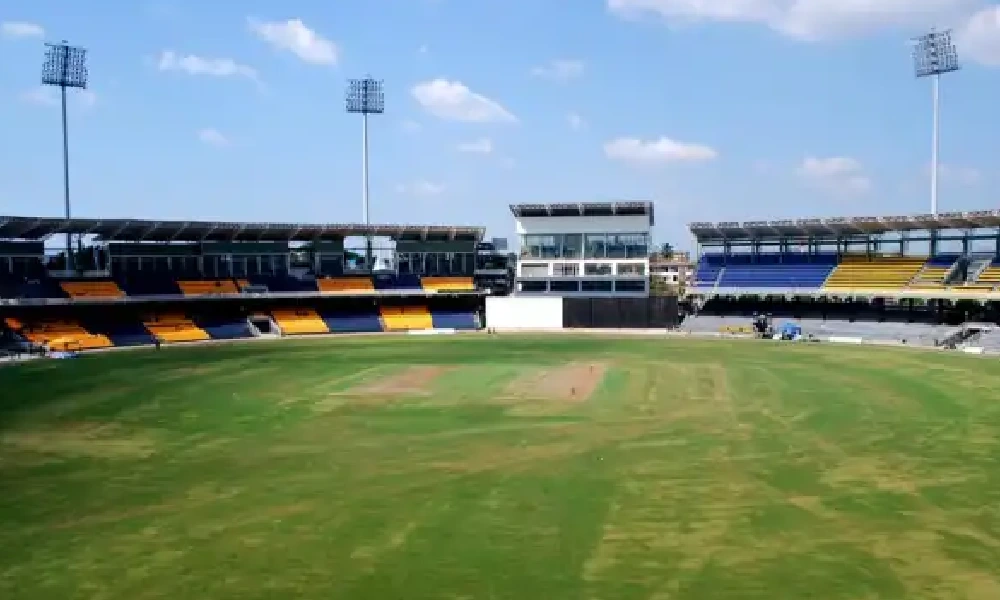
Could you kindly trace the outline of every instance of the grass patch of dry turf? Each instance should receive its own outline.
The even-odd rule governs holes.
[[[581,337],[464,337],[456,338],[349,338],[140,351],[0,368],[0,597],[29,600],[115,598],[511,599],[830,600],[997,600],[1000,588],[1000,362],[973,357],[902,350],[747,342]]]

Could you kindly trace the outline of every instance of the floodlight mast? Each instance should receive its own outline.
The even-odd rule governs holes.
[[[933,107],[931,165],[931,214],[938,215],[940,112],[940,78],[942,74],[957,71],[961,68],[958,60],[956,48],[952,41],[950,30],[936,31],[932,29],[929,33],[916,38],[913,53],[916,78],[930,77],[932,81],[932,103]]]
[[[359,79],[349,79],[346,97],[346,112],[353,114],[361,114],[363,123],[362,136],[363,219],[366,227],[370,226],[369,211],[369,153],[368,114],[384,114],[384,98],[383,81],[367,76]],[[366,234],[366,266],[370,271],[373,267],[372,258],[371,235]]]
[[[83,47],[70,46],[65,40],[58,44],[48,44],[42,71],[42,85],[60,87],[63,146],[63,182],[65,217],[70,220],[71,214],[69,175],[69,152],[66,89],[71,88],[86,89],[88,77],[86,62],[86,51]],[[66,233],[66,268],[70,270],[74,269],[72,242],[72,234]]]

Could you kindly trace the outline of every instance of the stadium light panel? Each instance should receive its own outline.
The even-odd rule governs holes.
[[[949,31],[932,31],[914,39],[913,57],[915,74],[917,78],[931,77],[932,81],[932,136],[930,197],[931,195],[931,215],[938,215],[938,190],[940,118],[940,78],[942,74],[958,71],[960,67],[956,49]]]
[[[361,114],[384,114],[384,98],[383,81],[367,77],[360,79],[349,79],[346,97],[346,109],[348,113]]]
[[[66,219],[71,219],[69,172],[69,155],[68,124],[66,104],[66,88],[86,89],[89,75],[86,63],[87,51],[81,47],[69,45],[65,40],[58,44],[48,44],[42,69],[42,85],[60,87],[63,145],[64,207]],[[66,232],[66,268],[71,271],[74,267],[73,260],[72,234]]]
[[[385,109],[383,81],[367,77],[356,79],[349,79],[346,93],[345,104],[346,111],[351,114],[361,114],[363,123],[362,138],[363,219],[366,226],[370,226],[369,211],[369,153],[368,114],[383,114]],[[366,235],[366,267],[371,270],[373,266],[373,259],[371,235]]]
[[[86,49],[69,45],[65,42],[58,44],[48,44],[42,71],[42,84],[53,86],[86,89],[88,82],[88,70],[86,64]]]

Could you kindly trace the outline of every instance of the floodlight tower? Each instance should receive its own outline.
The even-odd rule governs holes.
[[[366,76],[360,79],[349,79],[346,95],[346,112],[353,114],[361,114],[363,123],[362,140],[363,159],[362,164],[363,192],[363,220],[366,227],[370,226],[369,213],[369,163],[368,116],[372,114],[384,114],[384,100],[383,81]],[[366,233],[366,265],[368,269],[372,270],[372,258],[371,235]]]
[[[940,78],[942,74],[960,70],[956,49],[952,41],[950,30],[937,31],[933,30],[915,39],[914,52],[913,52],[916,78],[932,77],[933,114],[931,166],[931,214],[938,215],[938,175],[940,119]]]
[[[67,219],[71,218],[69,175],[69,153],[66,90],[70,88],[86,89],[88,76],[86,61],[86,51],[83,47],[70,46],[65,40],[58,44],[48,44],[42,71],[42,85],[56,86],[60,88],[61,96],[62,129],[63,139],[63,174],[65,215]],[[66,233],[66,269],[73,269],[72,234]]]

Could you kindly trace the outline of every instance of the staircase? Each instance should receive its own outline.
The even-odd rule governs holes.
[[[727,267],[722,267],[719,272],[716,278],[711,292],[711,296],[715,296],[717,292],[719,286],[724,276]]]
[[[989,268],[992,261],[992,257],[979,257],[970,259],[967,270],[965,284],[975,283],[979,277],[985,270]]]

